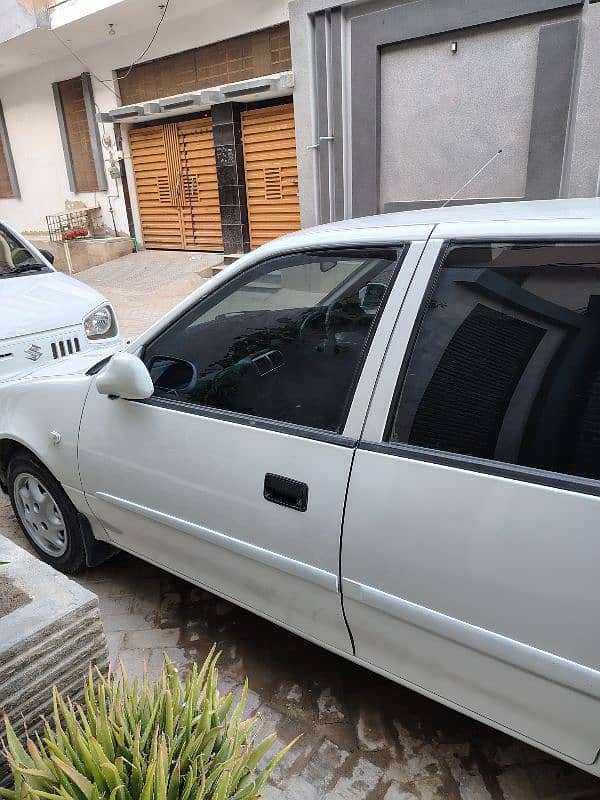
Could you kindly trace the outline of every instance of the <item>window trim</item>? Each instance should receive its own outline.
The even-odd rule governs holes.
[[[97,191],[108,191],[108,184],[104,164],[104,160],[100,135],[95,113],[95,107],[92,82],[90,74],[85,72],[80,75],[82,85],[82,89],[97,185],[97,190],[80,190],[77,186],[74,169],[72,151],[67,129],[64,109],[60,89],[61,81],[55,82],[51,85],[58,119],[59,128],[70,191],[75,194],[90,193]]]
[[[355,439],[333,431],[328,431],[292,423],[231,411],[203,406],[185,401],[151,396],[149,399],[130,401],[141,404],[192,415],[208,419],[218,420],[256,429],[269,431],[354,449],[358,443]]]
[[[143,346],[139,357],[145,364],[147,350],[160,337],[166,333],[186,316],[205,304],[207,310],[214,306],[219,300],[244,283],[248,273],[263,266],[267,262],[289,257],[322,254],[351,254],[374,253],[394,250],[397,254],[393,273],[360,353],[344,405],[338,431],[328,431],[303,425],[220,409],[168,398],[152,396],[146,400],[136,402],[167,408],[195,415],[288,434],[354,448],[357,441],[343,434],[359,381],[373,340],[402,266],[410,249],[411,242],[400,241],[392,244],[353,246],[313,246],[274,255],[258,261],[235,275],[185,310]]]
[[[7,168],[9,180],[11,188],[11,196],[0,199],[21,199],[21,195],[19,183],[9,138],[3,108],[0,100],[0,145],[2,148]]]
[[[600,479],[593,479],[500,461],[414,445],[390,440],[401,392],[429,302],[434,292],[448,252],[452,246],[479,246],[489,243],[491,238],[447,239],[442,245],[431,272],[402,361],[389,409],[381,443],[362,439],[358,445],[358,449],[462,470],[577,493],[600,497]],[[578,240],[566,236],[548,240],[542,239],[512,238],[501,242],[506,245],[523,244],[534,246],[554,246],[558,244],[586,244],[593,240]],[[500,238],[494,238],[493,242],[500,242]],[[594,240],[600,245],[600,237]]]
[[[364,440],[358,443],[357,449],[435,465],[453,468],[478,474],[492,476],[540,486],[600,497],[600,480],[592,479],[494,460],[459,454],[402,443],[382,442],[378,443]]]

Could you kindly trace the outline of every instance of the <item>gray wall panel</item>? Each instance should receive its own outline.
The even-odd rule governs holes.
[[[540,30],[536,84],[532,117],[526,192],[526,197],[534,199],[547,199],[559,196],[573,79],[574,57],[579,29],[579,20],[569,20],[564,22],[542,26]]]
[[[522,197],[525,191],[530,133],[531,110],[534,93],[539,23],[535,20],[504,23],[385,48],[381,58],[381,133],[380,208],[393,201],[445,200],[454,195],[500,148],[504,151],[458,196],[463,197]],[[454,56],[451,51],[451,41],[458,41],[458,51]]]
[[[586,7],[583,14],[580,39],[580,65],[577,85],[572,110],[572,117],[568,182],[563,187],[566,195],[583,197],[600,195],[600,2]]]
[[[332,100],[332,109],[331,132],[334,138],[331,148],[333,163],[333,220],[339,220],[344,218],[344,127],[343,116],[342,49],[342,13],[339,9],[331,12],[331,57],[330,61],[331,77],[330,85]]]
[[[317,219],[320,224],[329,221],[329,155],[328,130],[327,73],[328,69],[327,62],[326,29],[328,22],[325,14],[320,14],[315,17],[314,51],[315,65],[316,105],[317,123],[317,140],[319,144],[317,150],[318,172],[318,202]]]

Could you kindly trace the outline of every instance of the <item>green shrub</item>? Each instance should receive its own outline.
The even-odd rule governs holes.
[[[213,649],[202,667],[195,665],[183,682],[166,655],[161,675],[151,689],[146,674],[141,682],[129,680],[122,664],[119,678],[110,673],[105,677],[98,672],[95,680],[91,669],[85,686],[83,705],[66,700],[54,689],[54,709],[50,720],[44,720],[42,733],[28,739],[24,748],[5,716],[6,742],[4,750],[14,778],[14,789],[0,789],[0,795],[9,800],[166,800],[250,800],[257,797],[274,767],[293,743],[271,758],[262,770],[258,766],[275,742],[275,733],[256,745],[254,735],[258,717],[242,720],[247,692],[246,681],[239,702],[233,707],[233,694],[220,697],[217,688],[216,656]]]

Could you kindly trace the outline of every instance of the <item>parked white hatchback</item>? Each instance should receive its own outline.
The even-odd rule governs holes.
[[[116,347],[120,341],[117,319],[110,305],[101,294],[81,282],[59,272],[52,267],[52,254],[46,251],[39,251],[5,223],[0,223],[0,383],[26,375],[40,367],[92,349]]]
[[[73,572],[106,556],[107,542],[170,570],[346,657],[600,776],[600,638],[598,634],[600,539],[600,200],[470,206],[347,221],[291,235],[249,254],[201,288],[122,353],[105,362],[68,365],[0,388],[0,476],[23,530],[42,557],[59,568]]]

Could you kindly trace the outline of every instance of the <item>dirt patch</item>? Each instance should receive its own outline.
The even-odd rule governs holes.
[[[31,598],[24,592],[13,584],[10,578],[0,574],[0,619],[12,612],[24,606],[31,601]],[[3,568],[0,565],[0,570]]]

